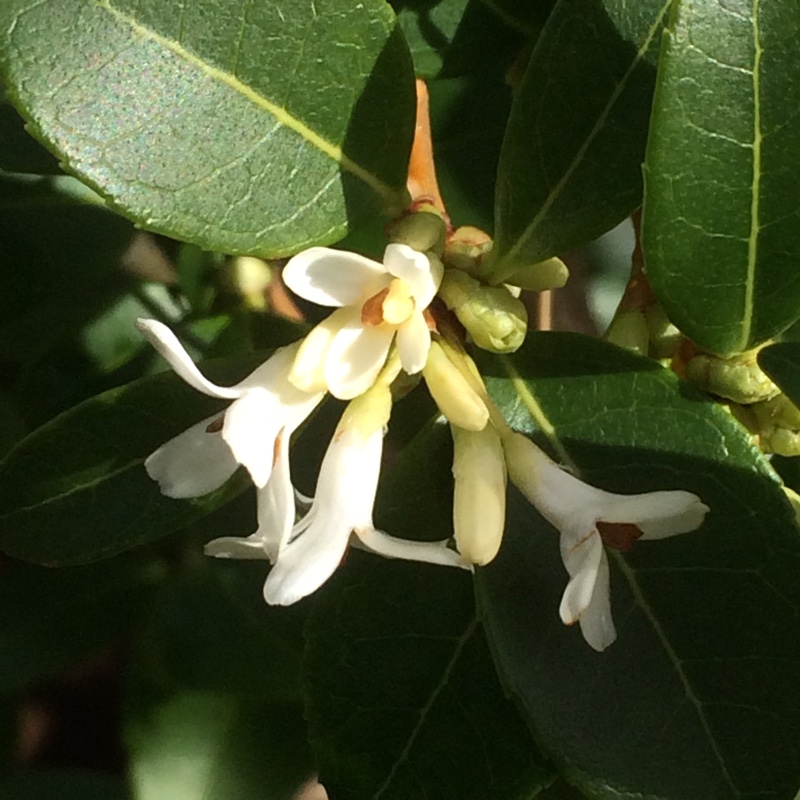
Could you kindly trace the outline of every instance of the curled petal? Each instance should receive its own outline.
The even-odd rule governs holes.
[[[257,388],[246,390],[242,396],[231,405],[225,415],[222,436],[238,462],[247,468],[256,486],[260,488],[265,486],[271,475],[277,438],[284,423],[280,405],[272,394],[264,389]]]
[[[561,553],[564,564],[570,576],[570,580],[563,594],[560,609],[560,615],[563,622],[569,625],[573,624],[579,619],[591,602],[595,589],[600,563],[606,561],[601,538],[596,531],[588,531],[583,538],[562,534],[561,543]]]
[[[390,274],[401,279],[408,285],[415,300],[416,308],[420,311],[424,310],[430,303],[435,295],[441,281],[443,272],[438,262],[432,271],[432,263],[426,254],[417,251],[405,244],[394,243],[387,246],[384,256],[384,265]]]
[[[429,328],[421,310],[415,310],[406,322],[398,329],[396,341],[397,349],[403,369],[409,374],[415,374],[421,371],[425,366],[431,346],[431,337]]]
[[[387,558],[408,560],[440,565],[458,567],[472,571],[472,566],[454,550],[449,548],[447,540],[431,542],[422,542],[397,538],[370,527],[355,530],[356,538],[354,544],[368,551]]]
[[[383,265],[357,254],[323,247],[313,247],[292,257],[283,269],[283,280],[295,294],[319,305],[334,307],[353,305],[380,291],[387,286],[390,280]]]
[[[181,499],[201,496],[217,489],[233,474],[237,467],[237,461],[219,432],[210,433],[206,430],[220,419],[220,413],[198,423],[161,446],[147,458],[144,465],[150,478],[158,482],[162,493],[171,498]]]
[[[269,557],[263,546],[262,538],[258,532],[246,537],[222,537],[209,541],[204,547],[205,555],[221,558],[249,560],[267,560]]]
[[[165,325],[155,320],[145,319],[137,319],[136,327],[182,379],[193,388],[207,395],[225,399],[236,399],[243,393],[238,386],[228,387],[220,387],[207,380],[197,368],[191,358],[172,331]]]
[[[385,362],[394,334],[394,329],[390,326],[363,326],[358,315],[354,314],[335,336],[326,353],[325,360],[325,377],[329,392],[339,399],[351,399],[358,396],[372,386]]]
[[[271,477],[266,487],[258,492],[258,528],[257,535],[261,538],[262,546],[270,561],[274,564],[280,551],[289,539],[296,517],[295,493],[291,482],[288,441],[281,439],[277,461],[274,466]]]
[[[581,631],[586,642],[595,650],[602,651],[612,644],[616,638],[616,632],[611,612],[609,568],[607,558],[604,551],[598,568],[595,586],[590,602],[579,617]]]

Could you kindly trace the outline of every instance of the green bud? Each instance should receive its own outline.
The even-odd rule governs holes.
[[[648,327],[650,339],[650,356],[657,359],[668,359],[673,357],[680,347],[682,336],[679,330],[669,319],[660,304],[654,304],[643,310]]]
[[[441,257],[444,250],[447,227],[441,213],[432,206],[426,205],[420,209],[401,217],[390,224],[388,231],[388,238],[391,243],[405,244],[420,252],[430,251]]]
[[[454,312],[477,346],[492,352],[506,353],[516,351],[523,343],[527,330],[528,317],[525,305],[504,287],[488,287],[458,269],[450,269],[446,270],[438,293],[449,309]]]
[[[482,230],[472,226],[462,226],[455,230],[446,244],[443,260],[446,266],[463,271],[473,276],[479,276],[482,261],[491,251],[493,243],[490,236]]]
[[[268,263],[258,258],[247,256],[239,256],[229,260],[221,274],[222,283],[225,288],[241,297],[246,307],[252,310],[262,311],[268,306],[265,293],[273,278],[272,269]]]
[[[774,453],[778,455],[789,457],[800,455],[800,432],[789,430],[782,428],[776,428],[769,432],[761,434],[759,438],[761,448],[764,453]]]
[[[780,394],[775,397],[750,406],[758,421],[760,430],[767,430],[771,428],[783,428],[793,430],[800,430],[800,411],[785,394]]]
[[[642,355],[647,355],[649,350],[649,332],[645,317],[641,310],[635,309],[619,310],[616,314],[604,336],[604,339],[614,344]]]
[[[562,260],[556,257],[552,257],[543,261],[528,266],[503,279],[505,283],[525,289],[536,291],[544,291],[564,287],[569,277],[569,270]]]
[[[775,397],[779,392],[778,388],[759,367],[756,360],[757,351],[750,351],[728,358],[722,358],[705,354],[697,355],[688,362],[686,369],[686,378],[705,391],[744,404],[749,404]]]

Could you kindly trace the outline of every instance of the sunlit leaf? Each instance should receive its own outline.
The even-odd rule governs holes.
[[[189,4],[136,2],[132,0],[71,0],[30,5],[26,0],[13,0],[0,6],[0,66],[6,73],[9,97],[30,122],[30,129],[58,155],[64,166],[97,188],[121,212],[143,226],[217,251],[275,256],[340,238],[351,223],[376,210],[402,202],[407,160],[414,123],[414,92],[411,59],[388,6],[380,0],[345,5],[328,0],[308,4],[269,0],[244,7],[239,0],[201,0]]]
[[[793,169],[786,167],[800,160],[800,133],[795,118],[800,102],[800,61],[792,56],[800,45],[795,4],[789,0],[762,3],[752,0],[730,4],[707,0],[686,0],[676,5],[664,42],[646,164],[646,200],[643,221],[643,241],[649,280],[672,320],[702,347],[722,355],[745,351],[785,328],[800,315],[800,187]]]

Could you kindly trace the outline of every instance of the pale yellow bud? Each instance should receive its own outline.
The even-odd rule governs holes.
[[[686,369],[686,378],[708,392],[744,404],[753,403],[773,397],[779,393],[779,389],[759,367],[756,360],[757,351],[750,351],[728,358],[723,358],[705,354],[697,355],[688,362]]]
[[[256,310],[264,310],[267,306],[265,291],[273,279],[272,270],[268,263],[258,258],[247,256],[239,256],[231,260],[228,264],[227,272],[224,276],[223,280],[233,291],[242,297],[247,307]]]
[[[446,270],[439,291],[439,295],[464,326],[477,346],[490,351],[503,353],[516,351],[523,343],[527,330],[528,317],[525,305],[503,286],[493,287],[486,286],[460,270]]]
[[[447,420],[458,427],[473,431],[482,430],[488,422],[489,412],[484,402],[455,365],[449,359],[439,342],[433,341],[422,373],[432,397]]]
[[[569,277],[569,270],[562,260],[556,257],[552,257],[543,261],[525,267],[508,276],[504,276],[503,281],[511,285],[534,291],[543,291],[561,288],[565,285]]]
[[[409,245],[413,249],[419,252],[431,251],[439,257],[443,254],[447,227],[441,213],[434,206],[426,206],[398,219],[391,223],[388,233],[389,242]]]
[[[443,260],[447,266],[463,271],[476,277],[480,273],[482,262],[491,252],[493,243],[490,236],[482,230],[472,226],[462,226],[454,231],[446,245]]]
[[[635,309],[628,310],[619,310],[616,314],[604,336],[606,340],[616,345],[645,356],[649,353],[649,331],[645,317],[641,310]]]
[[[343,413],[338,426],[339,430],[355,430],[362,439],[366,439],[375,432],[383,429],[388,423],[391,414],[392,400],[390,387],[384,383],[375,383],[371,388],[349,402]]]
[[[460,554],[470,563],[484,565],[492,561],[498,552],[501,543],[505,522],[506,494],[506,469],[501,439],[493,425],[489,424],[483,430],[475,432],[451,426],[454,444],[453,476],[455,480],[453,516],[455,539]]]

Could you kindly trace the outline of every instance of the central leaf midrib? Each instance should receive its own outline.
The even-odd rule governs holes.
[[[662,20],[673,0],[667,0],[647,34],[642,44],[637,51],[628,68],[616,85],[607,103],[573,159],[547,197],[539,210],[520,235],[517,240],[502,260],[512,266],[515,259],[536,231],[541,221],[549,211],[578,167],[584,159],[589,148],[602,129],[611,111],[627,86],[631,76],[642,60],[661,25]],[[508,271],[513,272],[513,268],[509,266]],[[501,270],[499,274],[505,275]]]
[[[331,142],[281,106],[277,105],[243,82],[233,74],[210,64],[187,49],[179,42],[164,36],[141,24],[133,17],[114,7],[110,0],[93,0],[97,6],[111,14],[130,28],[132,32],[144,39],[155,43],[163,47],[198,69],[210,78],[227,86],[262,110],[273,116],[279,124],[293,131],[319,151],[338,164],[346,171],[358,178],[386,201],[391,202],[397,198],[398,191],[389,186],[374,174],[354,161],[343,152],[341,147]]]

